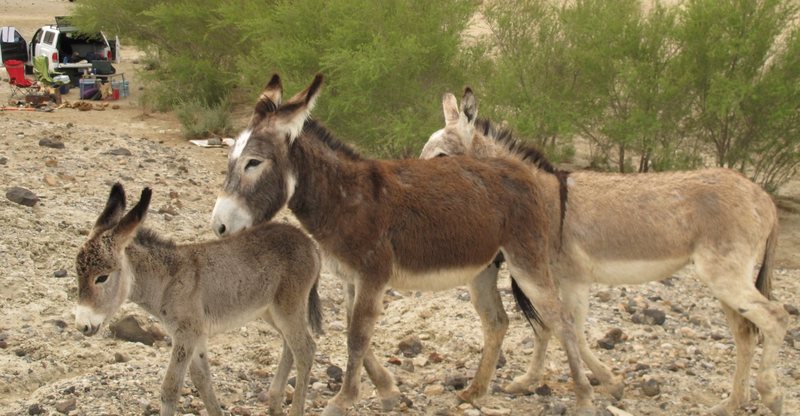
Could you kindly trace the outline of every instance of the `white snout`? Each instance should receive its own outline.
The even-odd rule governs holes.
[[[216,235],[220,237],[234,233],[250,226],[253,224],[253,218],[249,211],[239,198],[232,197],[228,195],[220,195],[217,199],[212,214],[212,220],[211,222],[212,228]]]
[[[99,329],[105,320],[105,315],[96,312],[93,308],[83,305],[79,305],[74,309],[76,326],[84,335],[90,336],[95,334]]]

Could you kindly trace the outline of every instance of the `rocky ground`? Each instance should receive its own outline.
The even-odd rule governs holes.
[[[88,339],[73,328],[72,310],[77,295],[74,256],[104,204],[111,182],[121,181],[132,194],[147,185],[155,191],[147,224],[182,243],[214,238],[207,225],[215,194],[224,176],[226,149],[203,149],[184,142],[167,115],[142,115],[123,100],[121,109],[87,113],[65,108],[51,113],[0,113],[0,176],[4,194],[15,186],[29,189],[39,200],[31,207],[0,197],[0,263],[6,267],[0,278],[0,405],[3,414],[137,415],[156,410],[159,386],[168,357],[169,340],[158,339],[150,345],[122,340],[106,329]],[[611,405],[636,415],[701,414],[707,406],[725,397],[733,369],[733,343],[716,302],[688,271],[664,282],[618,288],[598,287],[592,297],[588,331],[598,355],[626,376],[626,397],[619,403],[599,390],[595,400],[600,411]],[[481,347],[481,333],[466,290],[456,289],[437,293],[389,292],[374,342],[375,351],[395,373],[411,405],[392,413],[417,414],[569,414],[573,398],[563,353],[553,346],[548,362],[545,387],[526,397],[510,397],[499,388],[523,371],[532,349],[532,331],[515,311],[505,275],[499,283],[512,322],[504,347],[505,364],[498,369],[491,395],[476,405],[457,405],[454,394],[474,372]],[[280,340],[266,323],[257,321],[211,340],[212,371],[220,399],[233,414],[263,414],[267,408],[262,401],[280,350]],[[346,363],[342,295],[337,277],[325,273],[321,285],[327,334],[319,339],[309,413],[318,413],[336,390],[339,370]],[[781,249],[774,293],[794,313],[781,357],[779,376],[786,389],[786,415],[800,411],[800,369],[796,368],[800,354],[800,325],[797,314],[800,271],[782,266],[793,263],[795,254]],[[380,414],[371,384],[365,378],[363,396],[353,414]],[[203,414],[203,405],[188,381],[180,411],[185,414]],[[133,316],[146,330],[158,324],[135,305],[127,304],[115,319]],[[664,312],[664,324],[639,323],[635,312],[647,308]],[[613,329],[622,330],[624,340],[613,346],[596,342]],[[783,209],[784,224],[794,226],[796,214]],[[769,414],[756,403],[747,414]],[[403,340],[417,348],[399,348]],[[780,200],[791,211],[792,199]]]
[[[136,104],[135,64],[128,62],[120,66],[132,80],[132,98],[118,102],[119,109],[99,111],[56,110],[52,112],[0,112],[0,262],[4,267],[0,281],[0,415],[137,415],[157,413],[159,388],[168,359],[169,338],[163,338],[157,322],[134,304],[125,304],[113,321],[116,335],[107,327],[94,337],[86,338],[74,328],[72,311],[77,293],[74,257],[103,206],[112,182],[121,181],[131,195],[148,185],[155,191],[147,224],[182,243],[213,239],[208,223],[216,192],[224,177],[226,149],[204,149],[184,142],[172,115],[144,113]],[[688,269],[663,282],[616,288],[596,287],[591,298],[588,337],[598,356],[625,376],[627,391],[620,402],[598,388],[594,399],[599,414],[608,415],[621,409],[634,415],[696,415],[726,396],[734,369],[733,342],[718,304]],[[563,352],[552,342],[543,386],[528,396],[511,397],[500,388],[525,370],[533,345],[532,331],[516,312],[505,271],[499,284],[511,322],[491,394],[474,405],[456,403],[455,394],[474,374],[483,339],[466,289],[429,293],[389,291],[373,344],[377,356],[394,372],[408,401],[391,412],[382,412],[370,381],[363,379],[362,397],[351,414],[526,415],[572,414],[574,398]],[[265,392],[280,353],[280,338],[265,322],[257,321],[210,340],[212,372],[218,397],[232,415],[265,415]],[[796,307],[800,305],[800,181],[785,186],[780,199],[782,231],[773,294],[792,314],[777,373],[786,393],[785,415],[800,415],[800,323]],[[326,334],[319,339],[307,412],[317,415],[335,392],[346,360],[343,297],[338,277],[324,272],[321,284]],[[69,8],[66,1],[34,0],[16,15],[8,14],[11,2],[0,0],[0,15],[18,18],[18,27],[36,27],[45,17],[38,6]],[[187,381],[181,399],[181,414],[200,415],[206,413],[194,387]],[[768,411],[756,401],[741,414],[768,415]],[[662,324],[640,319],[645,308],[651,316],[664,317]],[[6,84],[0,85],[0,100],[5,101],[9,91]],[[15,192],[6,194],[17,186],[33,193]],[[288,214],[281,214],[281,221],[292,221]]]

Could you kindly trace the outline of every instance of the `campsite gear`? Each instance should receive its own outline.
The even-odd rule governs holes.
[[[99,90],[100,92],[100,80],[96,78],[82,78],[79,82],[79,98],[89,100],[99,99],[100,97]]]
[[[112,59],[111,50],[107,39],[101,32],[85,33],[79,31],[77,27],[73,26],[68,17],[56,16],[55,23],[43,26],[36,30],[28,46],[29,54],[27,65],[33,66],[33,56],[43,56],[47,58],[50,70],[66,72],[75,79],[83,69],[92,67],[90,61],[94,59]],[[70,58],[67,63],[61,62],[65,56]],[[81,62],[84,58],[87,62]]]
[[[112,66],[111,62],[104,60],[91,60],[92,66],[92,73],[96,75],[110,75],[116,73],[116,69]]]
[[[51,72],[48,67],[48,58],[43,56],[35,56],[34,59],[34,73],[37,77],[38,81],[46,85],[59,85],[64,84],[63,78],[56,80],[51,76]],[[65,75],[59,72],[53,72],[52,75]],[[67,83],[69,82],[67,77]]]
[[[0,28],[0,61],[16,60],[24,62],[28,59],[27,43],[17,30],[13,27],[5,26]]]
[[[9,83],[11,87],[12,97],[17,96],[24,96],[37,88],[34,87],[35,83],[25,77],[24,63],[19,60],[8,60],[3,63],[9,76]]]
[[[124,79],[120,81],[112,81],[112,87],[115,92],[115,96],[118,96],[118,98],[125,98],[129,96],[129,86],[128,81]]]

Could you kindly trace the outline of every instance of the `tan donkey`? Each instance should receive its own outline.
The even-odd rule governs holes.
[[[466,157],[446,158],[440,161],[408,160],[375,160],[362,157],[332,135],[324,126],[308,117],[321,89],[322,77],[318,75],[308,88],[283,103],[280,78],[275,74],[262,94],[249,124],[230,151],[227,175],[212,215],[212,227],[221,236],[271,219],[281,208],[287,205],[352,287],[352,302],[348,302],[348,358],[341,390],[327,405],[324,415],[343,415],[358,397],[362,365],[374,383],[385,407],[390,409],[401,395],[391,374],[370,351],[370,340],[382,307],[382,300],[386,287],[417,290],[440,290],[467,284],[484,330],[484,348],[473,381],[459,396],[470,402],[487,392],[508,323],[496,286],[496,275],[483,273],[498,253],[502,252],[521,288],[541,312],[541,319],[554,330],[564,344],[575,385],[578,415],[594,415],[591,389],[580,362],[573,319],[561,306],[548,266],[548,224],[540,185],[524,164],[508,157],[480,161]]]
[[[782,392],[778,385],[775,367],[788,323],[788,315],[780,304],[770,300],[771,272],[778,231],[776,207],[767,193],[737,172],[725,169],[705,169],[693,171],[640,174],[621,174],[584,171],[568,173],[557,171],[534,149],[514,139],[508,129],[498,129],[486,120],[476,120],[477,106],[471,90],[466,88],[460,112],[455,96],[448,94],[444,98],[445,128],[434,133],[424,147],[421,157],[427,159],[443,156],[470,155],[480,158],[507,156],[527,161],[530,169],[544,185],[545,198],[549,201],[551,256],[551,267],[565,306],[575,316],[581,356],[593,373],[618,397],[622,394],[622,382],[591,352],[584,335],[590,285],[596,282],[610,285],[642,283],[667,278],[687,264],[694,264],[697,276],[721,302],[734,336],[737,358],[731,396],[710,410],[717,415],[729,415],[750,401],[749,376],[758,330],[764,335],[763,355],[755,385],[764,403],[776,416],[782,413]],[[527,372],[507,387],[510,392],[522,392],[536,386],[541,379],[550,329],[538,331],[532,360]],[[752,271],[761,263],[756,278]]]
[[[140,226],[144,220],[151,196],[150,188],[143,189],[139,202],[125,216],[125,194],[121,184],[114,184],[105,208],[78,254],[76,262],[79,291],[75,325],[87,336],[93,335],[127,298],[161,320],[173,338],[171,358],[161,389],[161,415],[173,416],[187,368],[210,416],[223,415],[213,390],[207,355],[207,340],[209,336],[237,327],[258,317],[263,317],[278,330],[284,341],[280,362],[268,391],[270,415],[281,415],[284,391],[292,364],[296,362],[297,380],[290,415],[302,416],[316,347],[308,326],[321,333],[321,312],[317,289],[320,266],[320,258],[314,242],[301,231],[287,224],[267,223],[225,239],[198,244],[177,245]]]

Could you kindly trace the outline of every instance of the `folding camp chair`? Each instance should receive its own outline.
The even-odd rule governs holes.
[[[25,71],[24,62],[17,60],[8,60],[3,62],[4,65],[9,76],[9,83],[11,87],[11,96],[13,97],[17,96],[22,97],[39,88],[35,84],[35,82],[25,78]]]
[[[34,63],[33,68],[34,74],[39,82],[45,85],[52,86],[59,86],[68,83],[69,81],[64,82],[56,80],[51,76],[48,65],[48,58],[44,56],[35,56],[34,59]],[[53,75],[65,75],[59,72],[54,72]]]

